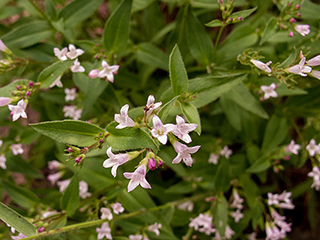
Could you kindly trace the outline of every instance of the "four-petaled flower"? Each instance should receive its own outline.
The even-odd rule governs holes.
[[[295,28],[295,30],[303,36],[308,35],[310,32],[309,25],[297,25],[293,28]]]
[[[117,129],[121,129],[127,127],[133,127],[135,126],[135,122],[128,116],[128,112],[129,106],[130,105],[126,104],[120,109],[120,114],[115,114],[114,119],[115,121],[119,123],[120,124],[116,126]]]
[[[175,127],[173,124],[165,124],[164,126],[160,118],[156,115],[154,115],[153,118],[153,128],[151,131],[152,136],[158,139],[162,144],[166,144],[167,140],[167,134],[172,131]]]
[[[144,110],[146,114],[146,118],[148,118],[150,116],[154,109],[155,109],[159,108],[162,104],[162,102],[160,102],[154,103],[155,99],[153,95],[149,95],[147,101],[146,108],[145,106]]]
[[[317,153],[319,153],[320,149],[319,145],[317,145],[315,140],[313,139],[311,139],[309,144],[306,147],[306,148],[309,152],[310,156],[314,156]]]
[[[66,53],[66,56],[71,59],[74,59],[83,54],[85,52],[81,49],[76,49],[74,45],[73,44],[69,44],[69,52]]]
[[[185,121],[181,116],[177,115],[176,118],[176,123],[175,127],[172,131],[172,133],[182,140],[187,143],[190,143],[192,140],[188,133],[196,129],[197,128],[197,124],[193,123],[185,123]]]
[[[220,155],[218,154],[211,153],[209,157],[208,163],[212,163],[216,165],[217,164],[220,157]]]
[[[230,213],[230,215],[234,218],[236,223],[238,223],[240,220],[241,219],[245,216],[242,214],[240,209],[238,209],[234,212]]]
[[[113,218],[113,216],[110,209],[108,208],[104,208],[103,206],[100,210],[100,211],[102,214],[100,218],[101,219],[105,219],[107,218],[110,222]]]
[[[162,228],[162,224],[160,223],[155,222],[155,223],[149,226],[148,227],[148,231],[152,231],[157,235],[155,236],[159,236],[160,232],[160,231],[158,230]]]
[[[107,62],[103,60],[102,63],[102,67],[103,69],[98,73],[97,77],[102,78],[106,77],[107,79],[107,81],[109,81],[113,83],[114,79],[114,74],[116,74],[119,68],[119,65],[115,65],[109,66]]]
[[[71,101],[75,99],[77,96],[76,92],[76,88],[72,88],[72,89],[65,88],[64,91],[66,95],[65,98],[66,103],[67,101]]]
[[[8,105],[8,107],[11,112],[10,114],[12,115],[12,120],[15,121],[21,116],[23,118],[27,118],[27,115],[25,111],[26,107],[26,104],[22,98],[17,104],[16,106],[14,105]]]
[[[278,97],[278,95],[276,91],[275,90],[277,87],[278,86],[274,83],[273,83],[269,86],[263,85],[261,86],[261,90],[265,93],[263,99],[265,99],[265,100],[271,97],[275,97],[274,98]]]
[[[109,226],[109,223],[108,222],[104,222],[104,224],[103,222],[101,228],[96,228],[96,232],[98,233],[97,239],[99,240],[104,238],[105,237],[110,240],[112,240],[111,230]]]
[[[83,199],[84,199],[91,196],[92,194],[88,192],[88,184],[84,181],[80,181],[79,184],[79,196]]]
[[[271,73],[272,71],[268,66],[273,62],[271,61],[270,61],[266,63],[264,63],[258,60],[253,59],[249,60],[258,68],[263,71],[268,72],[266,73]]]
[[[105,168],[109,168],[112,167],[112,168],[111,172],[114,177],[116,177],[117,171],[118,166],[119,166],[125,163],[130,160],[130,155],[126,153],[120,154],[113,154],[111,150],[112,148],[113,147],[109,147],[106,152],[109,157],[110,158],[106,159],[103,163],[103,167]]]
[[[298,74],[305,77],[305,75],[306,77],[308,72],[309,74],[312,70],[313,69],[309,66],[305,66],[306,61],[306,57],[304,57],[300,60],[299,64],[293,66],[288,69],[289,72],[296,74]]]
[[[63,77],[61,75],[48,87],[51,88],[55,86],[60,87],[60,88],[64,86],[63,85],[61,81],[61,77]]]
[[[60,59],[62,61],[66,60],[67,58],[66,53],[67,55],[68,50],[67,47],[62,48],[64,49],[59,50],[59,48],[55,47],[53,50],[56,57]]]
[[[232,150],[228,148],[229,147],[225,145],[223,149],[220,151],[220,155],[223,156],[225,156],[226,159],[230,159],[229,158],[233,151]]]
[[[67,105],[63,107],[64,116],[66,117],[70,117],[74,119],[74,120],[78,120],[81,117],[82,111],[81,109],[76,109],[76,107],[74,106],[67,106]]]
[[[186,145],[182,144],[181,143],[176,141],[174,144],[174,147],[175,151],[179,154],[173,159],[172,163],[180,163],[182,159],[183,160],[187,166],[192,166],[193,160],[190,154],[190,153],[194,153],[198,151],[201,146],[187,147]]]
[[[117,215],[120,213],[121,213],[125,210],[122,205],[121,203],[117,202],[112,205],[113,212]]]
[[[15,155],[22,154],[24,151],[22,147],[22,144],[20,143],[16,144],[12,144],[11,147],[11,148],[13,155]]]
[[[74,62],[74,64],[70,67],[71,71],[75,73],[76,72],[84,72],[85,70],[86,69],[82,66],[81,66],[79,61],[78,60],[77,58]]]
[[[6,169],[6,163],[5,165],[6,159],[6,158],[3,153],[1,156],[0,154],[0,167],[4,169]]]
[[[145,177],[146,177],[146,166],[144,165],[140,165],[133,173],[127,172],[126,172],[123,174],[125,178],[130,179],[131,179],[128,185],[128,192],[129,192],[135,189],[139,184],[144,188],[151,188],[150,184],[147,181]]]
[[[286,152],[290,152],[296,155],[298,154],[298,150],[302,147],[298,144],[295,144],[295,141],[293,140],[292,139],[290,143],[285,149]]]

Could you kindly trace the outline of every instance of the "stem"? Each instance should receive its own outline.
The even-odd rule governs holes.
[[[219,31],[215,44],[214,49],[214,54],[216,52],[220,39],[223,31],[225,27],[225,25],[222,25]]]

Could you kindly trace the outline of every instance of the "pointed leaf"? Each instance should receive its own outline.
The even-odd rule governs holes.
[[[225,192],[229,189],[230,185],[229,166],[229,164],[228,159],[223,158],[219,163],[219,164],[214,180],[214,189],[217,191],[221,191]]]
[[[255,8],[240,11],[232,13],[230,16],[230,18],[232,18],[236,20],[240,17],[241,19],[242,17],[242,21],[244,19],[253,13],[257,8],[258,7],[253,7]]]
[[[180,107],[182,112],[190,124],[191,123],[195,123],[197,124],[197,128],[195,130],[199,136],[201,133],[201,126],[200,117],[196,107],[192,104],[188,102],[180,102]]]
[[[225,230],[228,220],[228,204],[224,196],[222,195],[220,195],[215,207],[214,220],[215,225],[221,236],[224,236]]]
[[[173,98],[163,106],[162,107],[158,113],[157,115],[158,115],[162,122],[166,122],[165,121],[176,101],[179,96],[177,96]]]
[[[138,45],[138,48],[136,53],[137,57],[137,60],[149,65],[168,71],[170,69],[168,68],[169,62],[169,56],[153,45],[148,43],[142,43]]]
[[[206,24],[205,25],[209,27],[216,27],[223,26],[223,23],[219,20],[215,19],[217,20],[213,20]]]
[[[61,199],[61,207],[62,209],[67,211],[67,216],[72,216],[76,210],[78,206],[79,200],[80,202],[79,191],[79,181],[78,174],[76,171],[68,186],[63,194],[62,198]]]
[[[288,58],[283,62],[276,67],[281,68],[287,67],[293,63],[296,59],[297,54],[298,52],[297,48],[294,48],[294,52],[290,54]]]
[[[272,36],[276,33],[277,25],[277,19],[275,17],[271,17],[273,18],[270,18],[262,34],[261,39],[259,45],[262,45],[264,43]]]

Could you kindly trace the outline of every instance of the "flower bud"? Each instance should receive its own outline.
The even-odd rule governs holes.
[[[302,7],[300,6],[302,5],[298,4],[294,7],[298,10]]]
[[[99,69],[94,69],[89,72],[89,77],[93,79],[97,77],[100,71]]]
[[[297,17],[301,17],[301,13],[299,13],[301,12],[297,13]]]
[[[30,81],[29,84],[28,82],[29,87],[33,87],[34,83]]]
[[[288,37],[293,37],[294,35],[294,34],[291,30],[288,35],[290,36]]]
[[[0,97],[0,107],[3,106],[5,106],[11,103],[12,99],[11,101],[11,98],[7,97]]]
[[[160,169],[163,165],[163,161],[159,159],[158,162],[158,166]]]
[[[153,157],[149,159],[148,162],[148,166],[150,170],[155,170],[157,166],[157,164],[154,158]]]
[[[84,160],[85,156],[86,155],[83,154],[79,155],[79,156],[75,158],[75,163],[79,164],[80,163]]]
[[[294,23],[296,20],[293,18],[291,18],[290,21],[292,23]]]
[[[45,230],[46,229],[42,226],[38,228],[38,233],[44,232]]]
[[[30,96],[31,94],[30,90],[29,92],[28,90],[26,93],[26,96]]]

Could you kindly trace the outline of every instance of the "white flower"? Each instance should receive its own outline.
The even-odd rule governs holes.
[[[203,232],[207,234],[208,235],[215,232],[215,229],[212,228],[212,217],[207,214],[204,214],[200,213],[199,216],[193,219],[190,219],[191,221],[188,226],[191,227],[192,227],[197,231]]]
[[[276,194],[273,194],[269,192],[268,195],[268,205],[275,205],[279,204],[278,196],[280,195]]]
[[[242,203],[244,202],[244,199],[240,197],[236,189],[233,189],[233,201],[231,205],[233,207],[238,209],[242,209],[243,207]]]
[[[21,116],[23,118],[27,118],[27,115],[25,111],[26,107],[26,104],[22,98],[17,104],[16,106],[14,105],[8,105],[8,107],[11,112],[10,114],[12,115],[12,120],[15,121]]]
[[[65,98],[66,103],[67,101],[71,101],[75,99],[77,97],[76,88],[72,88],[72,89],[65,88],[64,91],[66,95]]]
[[[112,167],[112,168],[111,172],[114,177],[116,177],[117,171],[118,166],[119,166],[125,163],[130,160],[130,155],[126,153],[122,154],[116,154],[116,155],[112,153],[111,149],[113,148],[111,147],[109,147],[106,152],[109,157],[109,158],[104,161],[103,163],[103,167],[106,168]]]
[[[172,163],[180,163],[182,159],[183,160],[187,166],[191,166],[193,162],[193,160],[191,157],[190,153],[194,153],[198,151],[201,146],[187,147],[186,145],[179,143],[181,142],[176,142],[174,143],[174,147],[175,151],[179,154],[173,159]]]
[[[308,35],[310,32],[309,25],[297,25],[293,28],[295,28],[295,30],[303,36]]]
[[[320,71],[313,70],[310,74],[312,76],[320,80]]]
[[[142,240],[143,238],[143,236],[141,235],[129,235],[129,240]]]
[[[82,66],[81,66],[79,61],[78,60],[77,58],[74,62],[74,64],[70,67],[71,71],[75,73],[76,72],[84,72],[85,70],[86,69]]]
[[[92,194],[88,192],[88,184],[84,181],[80,181],[79,184],[79,196],[83,199],[84,199],[91,196]]]
[[[190,212],[193,210],[194,205],[192,201],[189,200],[177,206],[177,208],[182,210],[186,210]]]
[[[125,178],[130,179],[131,179],[128,185],[128,192],[129,192],[135,189],[139,184],[144,188],[151,188],[150,184],[147,181],[145,177],[146,177],[146,167],[145,165],[141,165],[132,173],[126,172],[123,174]]]
[[[144,109],[146,114],[146,118],[148,118],[150,116],[154,109],[155,109],[159,108],[162,104],[162,102],[154,103],[155,99],[153,95],[149,95],[147,101],[146,107]]]
[[[234,236],[235,232],[229,227],[231,226],[227,225],[225,231],[225,238],[227,239],[231,239],[232,237],[233,234]]]
[[[120,109],[120,114],[115,114],[114,119],[115,121],[119,123],[120,124],[116,126],[117,129],[121,129],[127,127],[133,127],[135,126],[135,122],[128,116],[128,112],[129,106],[130,105],[126,104]]]
[[[314,166],[312,171],[308,173],[309,178],[310,177],[313,177],[313,183],[311,187],[311,188],[315,188],[318,192],[320,189],[320,169],[316,166]]]
[[[185,121],[181,116],[177,115],[176,118],[176,123],[175,127],[172,131],[172,133],[182,140],[187,143],[190,143],[192,140],[188,133],[196,129],[197,128],[197,124],[193,123],[189,124],[190,123],[185,123]]]
[[[47,178],[53,186],[60,178],[61,178],[63,173],[61,172],[56,172],[58,173],[51,174],[47,176]]]
[[[89,77],[93,79],[97,77],[100,71],[99,69],[94,69],[90,71],[88,75]]]
[[[266,63],[264,63],[258,60],[253,59],[249,60],[258,68],[261,70],[262,70],[268,73],[271,73],[272,71],[268,66],[273,62],[271,61],[270,61]]]
[[[17,240],[22,239],[27,237],[27,236],[21,233],[20,232],[18,236],[11,236],[11,237],[13,240]]]
[[[6,159],[4,155],[3,153],[1,156],[0,154],[0,166],[1,168],[6,169],[6,163],[5,165]]]
[[[69,45],[69,52],[67,53],[66,54],[68,58],[73,59],[74,59],[83,54],[85,52],[81,49],[76,49],[74,45],[70,44]]]
[[[109,66],[107,62],[103,60],[102,63],[102,67],[103,69],[98,73],[97,77],[102,78],[106,77],[107,79],[107,81],[109,81],[113,83],[114,79],[114,73],[116,74],[119,68],[119,65],[115,65]]]
[[[74,106],[64,106],[63,110],[65,118],[66,117],[70,117],[74,119],[74,120],[78,120],[81,116],[82,110],[80,109],[76,109],[76,107]]]
[[[12,144],[11,147],[11,148],[13,155],[15,155],[22,154],[24,151],[22,147],[22,144],[20,143],[16,144]]]
[[[166,144],[167,140],[167,134],[172,131],[175,127],[173,124],[165,124],[164,126],[160,118],[156,115],[154,115],[153,118],[153,128],[151,131],[151,135],[159,140],[162,144]]]
[[[267,99],[271,97],[275,97],[274,98],[278,97],[278,95],[276,91],[274,90],[278,87],[277,86],[275,83],[273,83],[269,86],[262,85],[261,88],[261,90],[265,93],[263,99]]]
[[[11,103],[11,98],[7,97],[0,97],[0,107],[5,106],[6,106]]]
[[[208,163],[212,163],[216,165],[218,162],[218,158],[219,160],[220,155],[212,153],[211,153],[209,157]]]
[[[305,66],[306,59],[305,57],[300,60],[299,64],[293,66],[288,69],[289,72],[296,74],[298,74],[305,77],[305,75],[306,77],[308,72],[309,74],[312,70],[313,69],[309,66]]]
[[[60,52],[59,48],[56,48],[56,46],[53,50],[56,57],[60,59],[62,61],[66,60],[67,58],[66,53],[67,55],[68,50],[67,47],[64,47]]]
[[[120,213],[121,213],[125,210],[122,205],[121,203],[117,202],[112,205],[113,212],[117,215]]]
[[[293,140],[292,139],[290,143],[285,149],[286,152],[290,152],[296,155],[298,154],[298,150],[302,147],[299,145],[294,143],[296,142]]]
[[[100,240],[104,238],[105,237],[110,240],[112,240],[111,230],[109,226],[109,223],[108,222],[104,222],[101,227],[102,228],[96,228],[96,232],[98,233],[97,239]]]
[[[317,145],[315,140],[313,139],[311,139],[309,144],[306,147],[306,148],[309,152],[310,156],[313,156],[320,151],[320,147]]]
[[[151,225],[148,227],[148,231],[152,231],[157,235],[155,236],[159,236],[160,232],[159,229],[163,228],[162,227],[161,223],[159,223],[155,222],[155,223]]]
[[[54,215],[58,212],[55,210],[53,211],[47,211],[42,214],[42,218],[46,218],[50,216]]]
[[[232,153],[232,150],[227,147],[229,146],[224,146],[224,148],[220,151],[220,155],[223,156],[225,156],[226,159],[230,159],[229,158]]]
[[[308,61],[307,62],[308,65],[311,66],[319,66],[320,64],[320,55],[318,55],[314,57]]]
[[[68,180],[58,181],[57,184],[59,186],[59,190],[62,194],[64,192],[70,183],[71,180],[70,179],[66,179]]]
[[[48,164],[48,168],[51,170],[55,170],[59,169],[60,166],[62,166],[62,164],[56,160],[52,160],[54,161],[49,161]]]
[[[230,215],[234,218],[236,223],[238,223],[240,220],[241,219],[245,216],[242,214],[240,209],[238,209],[234,212],[230,213]]]
[[[60,88],[64,86],[63,85],[61,81],[61,79],[62,75],[61,75],[48,87],[51,88],[55,86],[60,87]]]
[[[107,218],[110,222],[113,218],[113,216],[110,209],[102,207],[100,210],[100,211],[102,214],[100,218],[101,219],[105,219]]]

